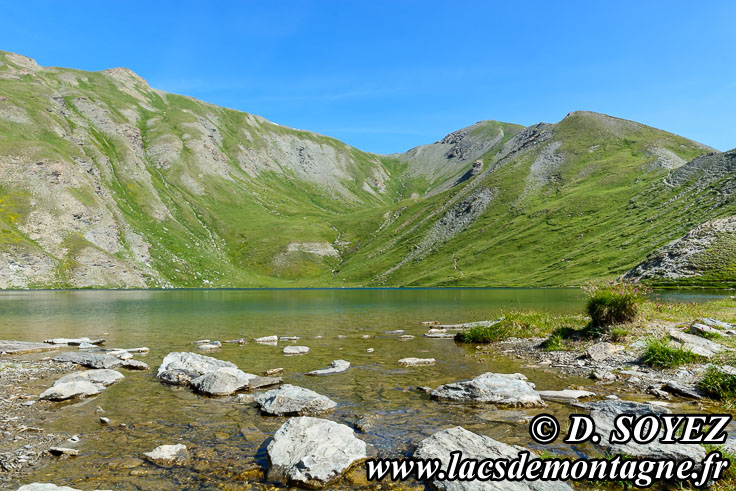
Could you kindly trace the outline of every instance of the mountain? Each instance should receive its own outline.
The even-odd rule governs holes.
[[[95,72],[40,66],[25,56],[0,51],[0,288],[70,287],[443,286],[576,285],[594,278],[612,278],[627,272],[653,252],[709,220],[734,215],[726,155],[690,140],[633,122],[589,112],[573,112],[556,124],[542,123],[528,127],[486,120],[454,132],[437,142],[389,156],[363,152],[330,137],[278,125],[262,118],[151,88],[142,78],[124,67]]]

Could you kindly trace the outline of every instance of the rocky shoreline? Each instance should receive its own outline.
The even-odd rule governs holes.
[[[527,368],[551,372],[561,379],[572,376],[590,379],[588,386],[571,385],[562,390],[537,390],[534,382],[521,373],[481,373],[472,378],[421,389],[436,403],[483,405],[499,410],[544,408],[553,403],[572,404],[604,424],[623,411],[637,413],[668,412],[669,401],[694,404],[693,411],[707,410],[712,403],[696,387],[709,363],[698,363],[675,369],[654,369],[641,361],[646,345],[644,336],[669,336],[672,342],[711,356],[730,347],[684,331],[705,330],[695,321],[685,329],[673,322],[648,323],[645,331],[635,331],[620,341],[610,337],[570,340],[564,350],[545,350],[544,337],[508,338],[493,343],[474,345],[468,356],[482,359],[501,355],[521,359]],[[324,418],[341,403],[308,388],[282,383],[283,368],[267,370],[262,375],[245,373],[236,364],[209,356],[225,344],[243,346],[249,343],[244,339],[232,341],[195,340],[193,349],[208,352],[207,356],[193,351],[170,352],[160,363],[154,377],[162,384],[184,388],[211,398],[233,396],[233,400],[257,406],[262,418],[279,417],[286,421],[263,445],[269,462],[267,468],[254,467],[259,487],[266,482],[317,488],[339,483],[368,487],[362,462],[378,453],[364,438],[372,429],[372,417],[365,416],[351,426]],[[78,348],[55,354],[37,354],[38,349],[0,357],[0,415],[0,487],[8,487],[53,458],[74,458],[79,436],[44,431],[44,413],[60,402],[94,397],[113,384],[126,382],[123,370],[148,369],[146,364],[132,358],[137,354],[147,352],[148,348],[106,349],[103,340],[78,339],[47,339],[45,345]],[[415,444],[414,458],[438,458],[444,462],[451,451],[461,448],[469,455],[511,455],[523,449],[460,427],[440,430]],[[138,468],[147,464],[167,468],[190,465],[200,452],[196,444],[165,442],[141,455],[129,455]],[[659,455],[680,459],[704,453],[699,444],[685,450],[656,443],[634,447],[602,447],[597,451],[640,457]],[[501,320],[447,325],[428,322],[426,336],[440,343],[453,343],[454,334],[475,327],[490,327]],[[327,368],[304,373],[332,377],[351,370],[350,361],[336,360]],[[434,366],[436,358],[400,358],[395,365],[419,370]],[[449,486],[447,482],[434,480],[431,485],[438,489],[472,489],[466,486]],[[402,329],[385,332],[400,342],[409,337]],[[519,482],[519,489],[541,489],[533,482]],[[284,357],[309,351],[282,349]],[[280,339],[275,340],[253,339],[258,344],[277,344]],[[422,483],[400,483],[400,488],[422,487]],[[100,425],[110,425],[110,421],[101,415]],[[565,483],[557,483],[559,489],[572,489]],[[736,447],[731,439],[729,449]]]

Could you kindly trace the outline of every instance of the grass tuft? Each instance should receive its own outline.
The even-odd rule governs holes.
[[[704,376],[697,385],[707,396],[717,400],[736,401],[736,375],[728,373],[714,366],[709,366]]]
[[[639,311],[639,305],[642,300],[642,293],[639,287],[623,283],[619,283],[593,289],[589,291],[586,307],[587,312],[591,319],[592,326],[603,327],[634,321]]]
[[[652,338],[647,341],[647,347],[645,352],[642,357],[643,362],[655,368],[674,368],[699,361],[703,358],[689,350],[679,347],[671,347],[667,338]]]

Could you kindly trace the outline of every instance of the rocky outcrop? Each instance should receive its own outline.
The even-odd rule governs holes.
[[[463,402],[477,402],[490,403],[504,407],[546,407],[539,394],[534,388],[534,384],[530,383],[524,375],[519,373],[511,374],[500,374],[488,372],[469,380],[442,385],[431,392],[431,397],[435,399]]]
[[[270,464],[268,474],[269,480],[304,486],[311,488],[321,488],[336,480],[352,466],[368,457],[368,447],[366,443],[355,437],[353,430],[347,426],[323,419],[310,417],[297,417],[290,419],[279,428],[267,448]]]
[[[436,432],[418,444],[413,456],[418,459],[439,459],[442,463],[442,469],[448,469],[451,458],[450,453],[460,451],[463,459],[476,459],[480,461],[486,459],[515,459],[519,457],[520,452],[529,452],[529,459],[538,458],[535,454],[522,447],[508,445],[488,437],[471,432],[459,426]],[[436,479],[431,483],[436,489],[451,491],[491,490],[506,491],[555,491],[572,490],[570,486],[562,482],[548,481],[477,481],[444,480]]]
[[[277,389],[271,390],[256,396],[255,401],[259,406],[262,412],[266,414],[278,416],[303,415],[312,415],[322,413],[333,409],[338,404],[329,398],[306,388],[286,384]]]

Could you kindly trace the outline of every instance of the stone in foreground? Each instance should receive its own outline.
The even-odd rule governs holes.
[[[307,375],[312,375],[317,376],[324,375],[328,375],[345,372],[350,368],[350,362],[343,360],[334,360],[328,368],[316,370],[307,373]]]
[[[177,444],[173,445],[162,445],[149,452],[143,454],[147,459],[156,464],[161,466],[174,465],[181,465],[186,463],[189,459],[189,453],[186,446],[182,444]]]
[[[223,367],[238,368],[233,363],[221,360],[211,357],[190,352],[172,352],[165,357],[157,372],[156,377],[165,382],[177,385],[187,385],[194,379]]]
[[[33,483],[20,486],[17,491],[80,491],[76,488],[72,488],[67,486],[58,486],[54,484],[50,483]]]
[[[408,357],[410,358],[405,358],[398,360],[398,364],[402,366],[409,367],[427,366],[434,365],[436,361],[434,358],[418,358]]]
[[[255,375],[246,373],[236,368],[230,367],[223,367],[211,372],[203,375],[191,381],[191,387],[195,390],[204,394],[216,396],[224,396],[248,388],[250,381],[256,377]]]
[[[485,459],[516,459],[521,451],[529,451],[522,447],[508,445],[485,436],[479,435],[458,426],[436,433],[419,443],[413,457],[420,459],[441,459],[443,469],[448,469],[451,457],[450,453],[454,451],[461,451],[463,459],[475,459],[479,461]],[[525,491],[531,490],[538,491],[556,491],[571,490],[572,488],[564,482],[554,481],[447,481],[435,480],[431,483],[439,490],[456,491],[484,490]],[[530,452],[529,459],[538,458]]]
[[[108,354],[85,352],[64,352],[54,357],[52,361],[74,363],[90,368],[97,369],[108,369],[117,367],[121,365],[123,361],[115,357]]]
[[[338,404],[329,398],[306,388],[286,384],[277,389],[271,390],[256,396],[255,401],[260,407],[261,411],[267,414],[279,416],[318,414],[334,408]]]
[[[352,466],[368,457],[368,447],[365,442],[355,437],[353,430],[347,426],[323,419],[310,417],[290,418],[275,434],[267,449],[270,462],[268,476],[269,480],[277,480],[286,483],[298,484],[312,488],[321,488],[339,478]]]
[[[74,398],[83,398],[99,394],[104,390],[104,386],[84,380],[77,380],[55,385],[43,392],[39,397],[41,400],[62,401]]]
[[[121,367],[131,370],[149,370],[149,366],[144,362],[139,360],[131,359],[129,360],[124,360]]]
[[[663,444],[658,441],[664,434],[664,428],[662,428],[659,437],[649,444],[638,444],[633,441],[623,444],[610,443],[607,437],[602,438],[598,445],[604,450],[612,454],[621,454],[636,458],[669,459],[680,461],[693,458],[696,462],[705,458],[706,454],[702,446],[695,444]],[[581,406],[590,410],[590,415],[596,423],[596,432],[601,435],[609,436],[614,429],[614,421],[617,416],[623,414],[632,414],[638,417],[649,414],[659,415],[671,413],[664,407],[631,401],[609,400],[585,403]],[[646,426],[644,433],[649,432]]]
[[[487,372],[472,379],[443,385],[437,388],[431,392],[431,397],[435,399],[465,402],[477,402],[492,403],[499,406],[512,407],[546,407],[539,394],[523,374],[500,374]]]

